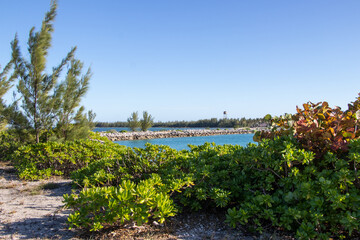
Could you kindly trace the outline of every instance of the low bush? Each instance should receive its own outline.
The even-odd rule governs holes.
[[[191,183],[183,182],[177,182],[176,184],[168,185],[164,184],[158,174],[152,174],[150,178],[141,181],[137,184],[129,180],[123,180],[119,186],[85,188],[78,194],[64,195],[65,206],[75,211],[69,216],[68,221],[70,228],[74,227],[90,229],[92,232],[103,228],[104,224],[109,225],[116,223],[123,224],[127,222],[134,221],[139,225],[149,222],[149,218],[159,221],[160,223],[164,222],[166,217],[174,216],[177,210],[173,202],[170,197],[170,194],[175,191],[179,191],[184,186]]]
[[[12,155],[21,145],[21,144],[16,138],[5,131],[1,131],[3,132],[0,132],[0,161],[8,161],[12,160]]]
[[[173,189],[183,188],[181,193],[172,194],[171,198],[180,206],[189,207],[194,210],[218,207],[228,209],[227,222],[232,226],[242,224],[261,232],[265,226],[271,226],[293,232],[299,239],[318,238],[324,239],[332,237],[341,238],[359,235],[360,215],[360,182],[358,172],[360,161],[360,140],[351,141],[348,154],[340,157],[330,152],[324,155],[322,161],[315,161],[317,154],[301,148],[301,144],[294,137],[284,136],[261,141],[258,145],[250,144],[246,147],[229,145],[219,146],[207,143],[200,146],[191,146],[191,151],[177,151],[165,146],[147,145],[145,149],[134,149],[122,154],[118,160],[110,159],[99,160],[74,173],[73,178],[87,189],[80,198],[82,202],[76,203],[78,207],[90,196],[92,204],[104,212],[100,220],[96,220],[100,225],[92,226],[89,221],[79,226],[94,229],[107,223],[115,224],[113,219],[121,217],[113,215],[106,217],[111,201],[117,201],[114,192],[122,181],[133,181],[132,193],[136,192],[136,185],[151,178],[156,173],[161,179],[162,183]],[[68,221],[75,226],[85,219],[88,214],[95,217],[95,212],[90,213],[80,209]],[[132,212],[129,219],[135,220],[138,213]],[[155,188],[155,194],[162,192]],[[76,210],[76,206],[67,205]]]
[[[297,107],[297,113],[293,115],[289,114],[279,117],[274,117],[272,120],[272,130],[259,132],[255,134],[254,138],[255,142],[265,138],[273,138],[276,136],[290,135],[295,137],[304,149],[310,150],[315,153],[318,159],[328,152],[336,153],[337,155],[346,154],[348,150],[348,145],[352,139],[356,139],[360,137],[360,93],[359,97],[353,102],[348,105],[348,110],[342,111],[339,107],[331,108],[327,102],[320,102],[316,104],[309,102],[303,105],[303,109]]]
[[[69,176],[71,172],[85,167],[90,163],[103,158],[114,158],[123,153],[127,148],[117,144],[87,139],[89,140],[79,140],[61,143],[51,142],[25,145],[19,148],[13,155],[13,160],[20,178],[28,180],[33,180],[47,178],[53,175],[62,175]]]
[[[295,232],[298,239],[310,239],[314,238],[327,239],[334,236],[339,238],[359,233],[360,219],[360,191],[358,187],[359,178],[356,170],[359,166],[360,160],[356,152],[359,147],[359,141],[355,141],[350,144],[350,153],[348,158],[338,158],[334,153],[327,153],[324,157],[321,166],[315,163],[314,153],[299,148],[291,142],[278,139],[260,142],[258,147],[252,149],[246,148],[238,159],[245,177],[238,186],[244,198],[228,210],[227,221],[230,225],[247,224],[260,231],[268,224]],[[278,148],[283,145],[283,150]]]
[[[164,168],[165,164],[173,161],[180,155],[179,152],[167,146],[146,144],[146,148],[133,148],[135,149],[128,148],[115,156],[114,158],[104,158],[90,162],[87,166],[75,171],[71,175],[72,180],[73,178],[74,183],[82,187],[116,186],[124,179],[130,179],[137,182],[146,178],[153,173],[158,173],[160,168]]]

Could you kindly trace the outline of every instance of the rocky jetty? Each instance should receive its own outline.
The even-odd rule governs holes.
[[[180,130],[158,131],[134,132],[100,132],[100,135],[107,137],[110,141],[133,140],[147,139],[164,138],[187,137],[209,136],[214,135],[244,134],[253,133],[258,129],[219,129],[215,130],[209,129],[191,129],[187,130]]]

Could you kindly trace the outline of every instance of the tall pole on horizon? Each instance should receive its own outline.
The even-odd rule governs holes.
[[[223,114],[223,118],[226,119],[227,119],[227,111],[224,111]]]

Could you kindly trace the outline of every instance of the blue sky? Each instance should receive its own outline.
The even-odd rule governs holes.
[[[148,111],[157,121],[194,120],[217,117],[221,119],[224,109],[230,118],[246,118],[262,117],[267,114],[278,115],[295,112],[296,106],[308,101],[327,101],[333,106],[347,107],[347,103],[354,101],[360,91],[360,1],[356,0],[305,0],[299,1],[277,0],[270,1],[266,0],[152,0],[120,1],[110,0],[59,0],[52,47],[49,53],[48,62],[49,69],[59,63],[73,45],[78,47],[76,55],[87,67],[91,66],[93,74],[89,91],[83,101],[86,108],[91,109],[97,114],[96,121],[125,121],[133,111]],[[32,25],[39,29],[45,13],[49,8],[50,1],[2,0],[0,4],[1,14],[0,63],[3,67],[10,58],[10,43],[17,31],[20,40],[23,54],[26,55],[26,44],[29,31]]]

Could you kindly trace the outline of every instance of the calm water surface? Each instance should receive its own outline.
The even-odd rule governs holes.
[[[143,148],[147,142],[148,143],[159,145],[167,145],[174,149],[181,150],[185,149],[189,150],[188,144],[195,145],[201,145],[207,142],[214,143],[218,145],[230,144],[237,145],[245,146],[249,143],[254,143],[253,138],[253,134],[234,134],[232,135],[216,135],[212,136],[194,137],[169,138],[155,139],[138,140],[120,141],[116,141],[116,143],[130,147],[134,147]]]

